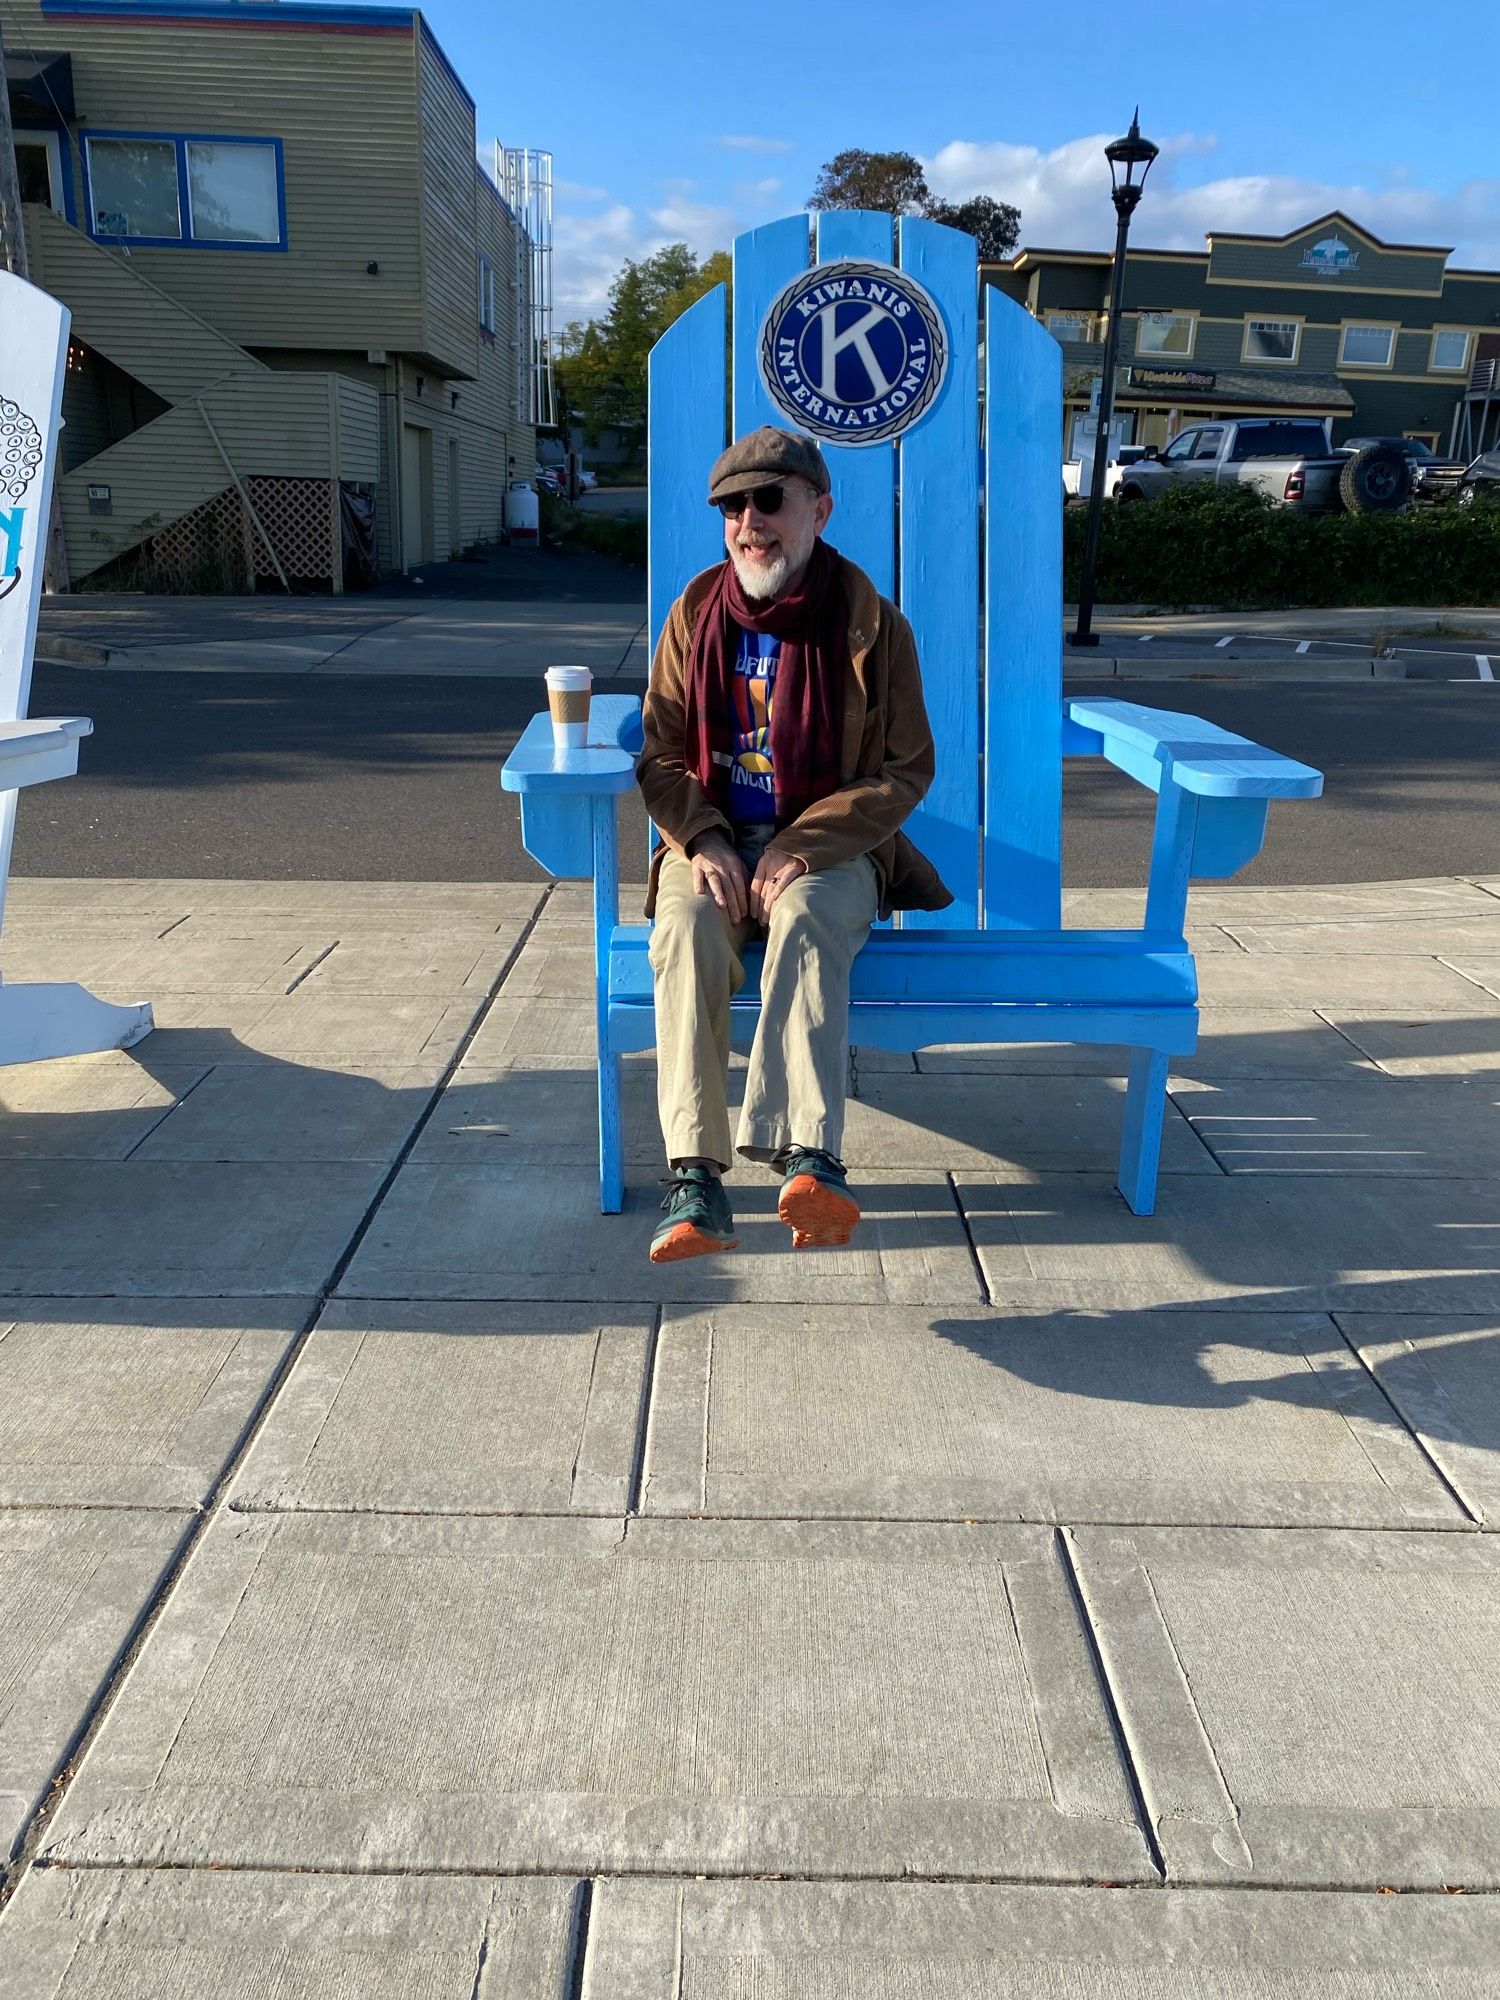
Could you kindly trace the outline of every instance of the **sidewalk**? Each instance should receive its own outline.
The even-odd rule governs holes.
[[[1194,894],[1205,1033],[1175,1073],[1159,1214],[1134,1219],[1111,1186],[1122,1097],[1114,1051],[1040,1047],[860,1056],[846,1147],[867,1218],[848,1251],[792,1255],[764,1172],[734,1175],[740,1252],[657,1271],[644,1256],[659,1197],[650,1057],[627,1059],[627,1213],[596,1213],[587,885],[13,881],[5,977],[74,978],[157,1007],[159,1030],[132,1052],[0,1074],[0,1852],[16,1841],[0,1928],[0,2000],[175,1990],[433,1995],[434,2000],[953,2000],[1414,1992],[1479,2000],[1500,1964],[1500,1896],[1417,1893],[1500,1888],[1500,1110],[1500,878]],[[1071,900],[1074,923],[1138,922],[1140,898],[1101,890]]]

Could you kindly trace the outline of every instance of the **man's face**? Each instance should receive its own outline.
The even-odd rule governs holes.
[[[796,477],[758,483],[782,486],[782,506],[773,514],[762,513],[750,498],[743,513],[725,519],[725,545],[742,588],[748,597],[762,601],[776,598],[797,581],[811,556],[816,537],[828,521],[833,508],[832,496],[817,494],[808,482]]]

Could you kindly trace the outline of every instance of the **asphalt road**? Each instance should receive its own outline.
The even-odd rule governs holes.
[[[84,744],[79,777],[21,793],[14,870],[27,875],[451,881],[544,879],[520,846],[517,802],[498,791],[499,764],[536,705],[530,682],[481,679],[160,674],[37,667],[30,713],[91,715],[97,734]],[[1273,808],[1267,849],[1239,882],[1308,883],[1500,872],[1500,684],[1405,681],[1301,684],[1110,681],[1108,696],[1197,713],[1325,769],[1329,781],[1323,801]],[[1081,761],[1066,773],[1067,879],[1071,886],[1133,886],[1146,880],[1152,800],[1118,773]],[[644,819],[631,797],[622,831],[626,856],[644,852]]]

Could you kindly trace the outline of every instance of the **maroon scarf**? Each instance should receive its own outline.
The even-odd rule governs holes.
[[[686,766],[712,802],[727,814],[733,721],[732,681],[738,649],[736,626],[777,637],[783,642],[776,676],[770,726],[777,825],[783,826],[841,785],[844,682],[848,661],[848,611],[836,553],[819,537],[798,588],[772,601],[750,599],[742,591],[732,562],[726,559],[701,609],[691,651],[685,687]]]

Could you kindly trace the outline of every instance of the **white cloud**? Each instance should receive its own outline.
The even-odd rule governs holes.
[[[1178,134],[1163,142],[1132,230],[1135,242],[1155,248],[1203,250],[1206,231],[1283,233],[1336,208],[1386,241],[1452,245],[1457,266],[1500,267],[1500,180],[1471,180],[1449,194],[1415,185],[1404,171],[1380,185],[1335,182],[1284,174],[1228,176],[1181,185],[1178,162],[1212,155],[1218,142],[1200,135]],[[1012,202],[1022,211],[1020,243],[1061,248],[1109,248],[1114,238],[1109,173],[1102,151],[1111,134],[1072,139],[1051,151],[996,142],[952,141],[923,162],[932,191],[950,200],[984,193]]]
[[[624,262],[644,257],[673,242],[686,242],[700,258],[727,246],[748,220],[729,208],[696,200],[694,184],[689,181],[666,182],[663,201],[643,214],[618,201],[596,214],[579,213],[571,203],[559,198],[554,226],[554,302],[556,323],[595,317],[607,311],[609,288]]]
[[[765,136],[751,135],[719,135],[714,143],[727,148],[750,152],[776,154],[789,153],[796,149],[794,141]]]
[[[736,184],[736,194],[751,201],[763,201],[772,198],[781,191],[783,183],[778,177],[768,177],[755,181]]]

